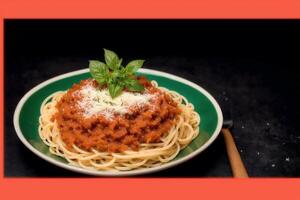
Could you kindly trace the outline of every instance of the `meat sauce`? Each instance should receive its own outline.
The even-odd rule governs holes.
[[[138,77],[139,82],[143,84],[148,93],[157,94],[155,99],[151,100],[150,104],[140,107],[131,108],[129,113],[123,114],[115,114],[112,119],[108,119],[103,115],[94,115],[90,117],[85,117],[83,114],[83,109],[76,106],[81,97],[73,94],[78,91],[87,84],[91,84],[95,87],[98,87],[97,82],[91,79],[84,80],[79,83],[72,86],[56,105],[57,111],[53,117],[57,124],[63,141],[68,149],[72,149],[73,144],[87,151],[91,151],[92,148],[102,152],[122,152],[129,149],[137,151],[140,143],[156,143],[161,142],[161,138],[167,133],[176,122],[177,118],[181,111],[178,107],[177,103],[173,101],[169,95],[153,86],[145,77]]]

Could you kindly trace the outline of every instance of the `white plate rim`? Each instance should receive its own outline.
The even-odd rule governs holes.
[[[218,121],[217,126],[214,132],[208,141],[206,142],[199,148],[188,155],[176,160],[169,162],[157,167],[118,172],[112,171],[102,171],[90,170],[70,165],[56,160],[46,155],[39,151],[30,144],[25,138],[20,128],[19,124],[19,120],[20,112],[24,104],[30,96],[40,89],[49,84],[56,81],[76,75],[88,72],[90,69],[84,69],[78,70],[60,75],[47,80],[39,84],[27,92],[22,98],[17,105],[14,114],[13,119],[14,127],[18,137],[25,146],[35,154],[41,158],[55,165],[71,171],[89,175],[104,176],[131,176],[151,173],[163,170],[177,165],[189,160],[197,155],[206,149],[216,139],[220,132],[222,127],[223,121],[223,117],[221,109],[219,105],[212,95],[204,89],[198,85],[190,81],[175,75],[169,73],[151,69],[143,68],[138,71],[150,75],[155,75],[165,77],[185,84],[197,90],[206,96],[211,102],[216,110],[217,114]]]

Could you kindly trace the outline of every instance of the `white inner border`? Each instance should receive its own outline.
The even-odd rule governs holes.
[[[188,160],[200,153],[208,147],[217,137],[220,133],[223,121],[223,116],[220,107],[214,98],[205,90],[203,88],[192,82],[177,76],[168,73],[150,69],[143,69],[145,68],[139,70],[139,72],[165,77],[185,84],[197,90],[206,96],[211,102],[216,110],[217,114],[218,120],[217,126],[213,134],[208,141],[204,143],[201,147],[188,155],[179,159],[169,162],[157,167],[150,168],[140,169],[129,171],[115,172],[103,171],[89,170],[70,165],[56,160],[46,155],[39,151],[30,144],[25,138],[20,128],[19,123],[20,111],[24,104],[30,96],[40,89],[49,84],[68,77],[85,73],[89,71],[89,69],[83,69],[60,75],[43,82],[32,89],[25,94],[20,101],[17,106],[14,113],[14,126],[17,134],[19,138],[26,147],[34,153],[43,159],[57,166],[73,171],[81,173],[90,175],[107,176],[126,176],[137,175],[155,172],[175,166]]]

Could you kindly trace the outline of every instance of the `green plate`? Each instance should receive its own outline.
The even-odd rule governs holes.
[[[20,101],[17,106],[14,115],[14,124],[17,135],[26,147],[27,147],[34,153],[40,157],[58,166],[74,171],[87,174],[108,176],[131,175],[143,174],[157,171],[177,165],[197,155],[209,146],[216,138],[220,132],[223,121],[222,113],[218,104],[212,96],[205,90],[199,86],[183,78],[163,72],[147,69],[140,69],[138,73],[144,75],[151,80],[156,80],[160,86],[176,91],[187,98],[194,106],[201,118],[200,127],[200,135],[192,141],[187,147],[180,151],[180,152],[175,159],[167,163],[157,167],[144,169],[140,169],[122,172],[93,171],[73,166],[67,164],[67,161],[60,157],[50,154],[48,148],[39,137],[38,132],[38,127],[39,123],[38,119],[40,114],[40,106],[44,99],[54,92],[66,90],[79,81],[90,77],[89,69],[83,69],[58,76],[48,80],[31,89]]]

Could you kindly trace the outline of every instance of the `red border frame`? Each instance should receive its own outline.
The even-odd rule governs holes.
[[[42,0],[1,0],[1,4],[0,11],[3,17],[10,18],[75,18],[161,18],[299,18],[300,0]]]
[[[178,199],[195,198],[220,199],[226,197],[234,199],[252,199],[256,197],[272,199],[295,199],[299,197],[300,183],[300,178],[286,179],[281,178],[255,179],[222,179],[184,178],[178,179],[170,178],[166,179],[158,178],[80,178],[73,179],[61,178],[4,178],[4,147],[3,143],[4,133],[4,59],[3,55],[4,51],[3,45],[0,51],[1,68],[0,73],[0,114],[0,135],[2,147],[0,149],[0,197],[13,198],[26,198],[37,199],[72,198],[76,199],[95,198],[110,198],[153,199]],[[300,0],[294,0],[181,0],[125,0],[100,0],[67,0],[63,2],[58,0],[47,1],[35,0],[1,0],[0,5],[0,33],[1,41],[4,42],[4,32],[3,27],[5,18],[123,18],[240,18],[282,18],[300,18]]]

